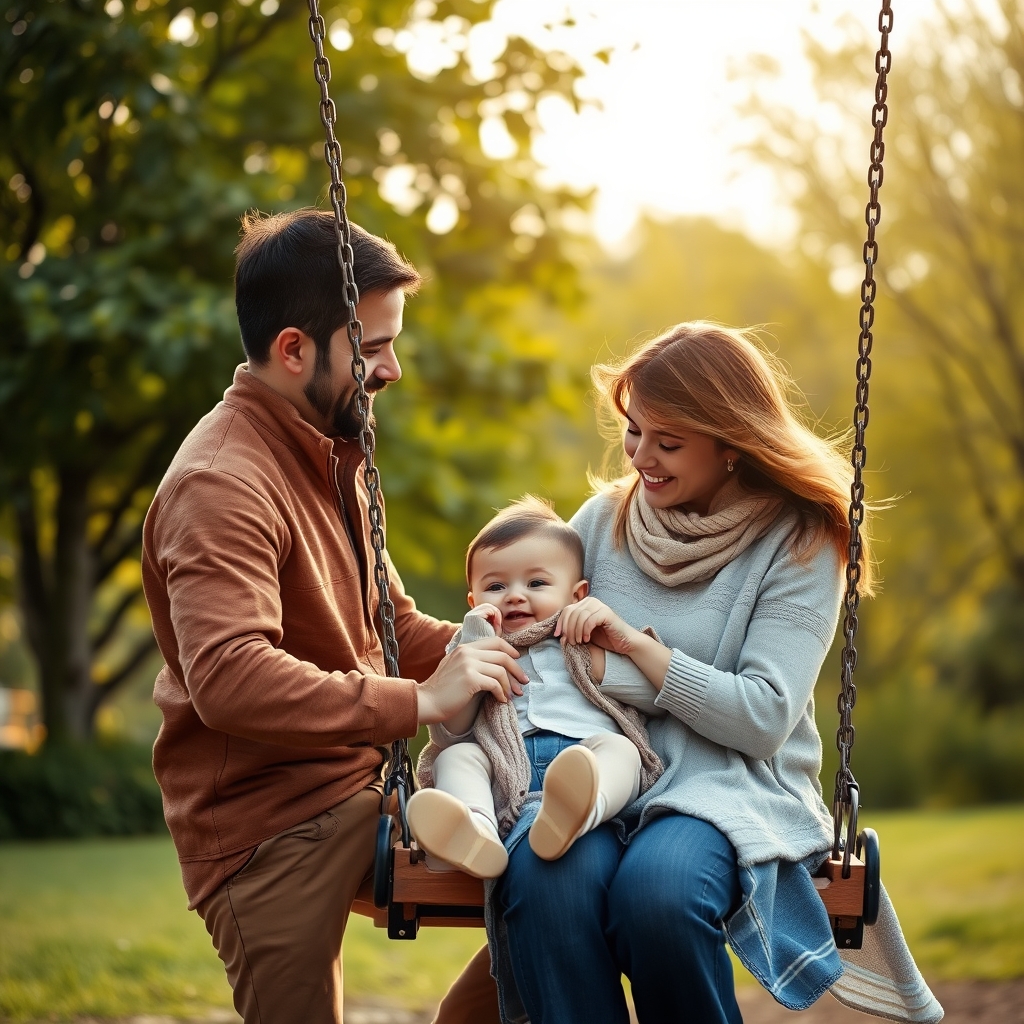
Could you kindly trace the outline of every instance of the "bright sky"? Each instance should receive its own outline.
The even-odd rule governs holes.
[[[802,31],[825,41],[841,39],[837,22],[844,17],[857,19],[877,39],[877,0],[571,0],[563,5],[546,0],[497,0],[493,18],[496,27],[527,37],[546,50],[564,50],[586,69],[577,91],[581,99],[595,102],[578,113],[555,97],[542,102],[538,110],[542,131],[534,143],[534,155],[544,167],[543,182],[583,189],[597,187],[592,227],[607,246],[625,237],[644,209],[660,215],[707,213],[768,243],[789,231],[792,225],[768,172],[737,152],[752,128],[735,113],[746,87],[730,74],[753,54],[769,54],[782,70],[776,86],[784,104],[813,117],[815,113],[809,68],[802,54]],[[934,12],[935,0],[894,0],[894,26],[891,43],[896,63],[921,20]],[[607,65],[591,55],[606,47],[612,49]],[[572,27],[543,27],[564,19],[567,14],[577,23]],[[869,118],[871,97],[864,94],[864,117]]]

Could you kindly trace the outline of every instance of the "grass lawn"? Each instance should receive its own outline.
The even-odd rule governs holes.
[[[200,1015],[205,1008],[230,1006],[230,993],[201,921],[187,911],[172,846],[166,837],[1,845],[0,850],[0,1017],[16,1020],[145,1014]],[[1018,850],[1024,834],[1024,806],[969,811],[874,814],[868,821],[881,836],[883,877],[919,963],[930,979],[1018,977],[1024,975],[1024,860]],[[431,929],[414,942],[390,942],[364,918],[353,918],[346,944],[346,988],[351,997],[378,996],[416,1007],[434,1003],[482,940],[482,932],[470,929]]]

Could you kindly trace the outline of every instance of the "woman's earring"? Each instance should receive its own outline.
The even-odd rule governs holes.
[[[733,459],[727,459],[727,470],[730,474],[734,471],[735,465]]]

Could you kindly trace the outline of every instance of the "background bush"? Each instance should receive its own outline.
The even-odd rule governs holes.
[[[36,756],[16,751],[0,751],[0,840],[20,838],[57,838],[154,833],[165,831],[160,793],[152,771],[150,747],[127,743],[112,743],[92,745],[49,745]]]

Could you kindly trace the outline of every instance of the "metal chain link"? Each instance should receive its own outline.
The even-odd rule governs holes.
[[[855,830],[856,796],[850,794],[857,784],[850,767],[851,752],[856,738],[851,716],[857,699],[854,677],[858,656],[855,642],[858,625],[862,547],[860,531],[865,515],[863,472],[866,462],[865,434],[869,418],[869,386],[876,288],[875,269],[878,257],[876,230],[881,218],[879,191],[882,184],[884,151],[883,130],[888,120],[887,93],[887,76],[891,68],[891,54],[887,44],[894,20],[890,0],[883,0],[878,21],[880,43],[875,60],[876,75],[875,100],[871,116],[874,135],[870,148],[870,164],[867,178],[870,192],[865,211],[867,235],[862,254],[866,272],[861,287],[860,329],[856,370],[856,403],[853,415],[855,437],[851,457],[854,472],[849,513],[850,536],[846,572],[844,631],[845,644],[841,657],[841,689],[838,702],[840,720],[836,741],[841,760],[836,776],[833,809],[835,825],[834,857],[838,857],[844,812],[851,817],[851,825]],[[844,876],[848,869],[851,842],[846,842]]]
[[[375,435],[370,422],[370,399],[365,387],[366,365],[361,353],[362,325],[357,315],[359,293],[355,278],[350,224],[347,214],[347,192],[342,177],[342,150],[335,134],[337,111],[328,89],[331,78],[330,64],[324,52],[325,22],[319,11],[318,0],[308,0],[309,18],[308,29],[315,48],[313,67],[314,77],[320,89],[319,111],[326,137],[324,153],[331,179],[329,198],[333,209],[337,242],[337,256],[342,278],[343,297],[348,309],[347,331],[352,350],[352,374],[357,387],[356,402],[360,425],[359,442],[364,458],[364,479],[367,490],[370,539],[374,554],[373,576],[379,597],[379,613],[382,630],[381,639],[387,674],[392,677],[399,676],[399,652],[394,623],[395,609],[390,596],[390,580],[385,556],[386,542],[380,498],[381,490],[380,474],[374,463]],[[389,774],[389,786],[402,788],[411,783],[412,773],[407,741],[403,739],[393,743]]]

